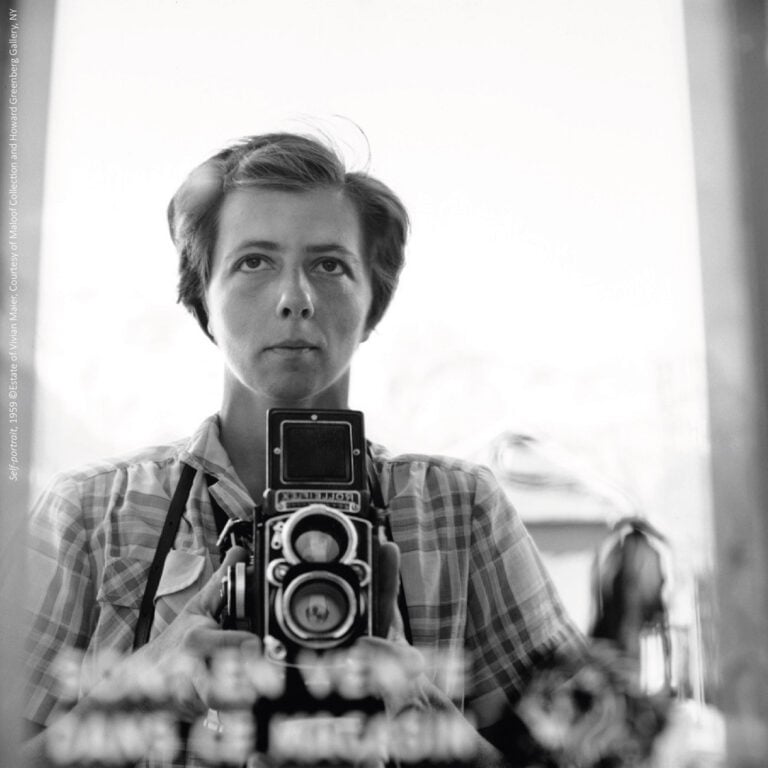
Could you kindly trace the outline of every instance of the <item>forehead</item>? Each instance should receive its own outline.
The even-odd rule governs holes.
[[[257,188],[244,188],[230,191],[224,199],[219,212],[215,254],[227,253],[248,241],[263,241],[272,242],[284,248],[299,248],[311,246],[337,244],[361,256],[361,227],[358,213],[354,205],[340,189],[320,188],[307,191],[288,191]]]

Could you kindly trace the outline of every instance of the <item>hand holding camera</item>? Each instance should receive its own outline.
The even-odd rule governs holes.
[[[203,587],[186,605],[166,630],[136,652],[134,656],[160,669],[176,663],[179,658],[185,656],[202,660],[210,657],[218,650],[229,647],[237,647],[254,639],[251,633],[243,631],[224,631],[214,617],[220,613],[222,599],[221,592],[221,582],[227,571],[237,563],[245,561],[248,555],[245,549],[233,546],[228,552],[220,567]],[[185,719],[190,719],[206,711],[209,705],[204,688],[192,677],[175,689],[177,714]]]

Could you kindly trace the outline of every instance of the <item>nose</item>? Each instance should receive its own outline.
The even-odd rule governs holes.
[[[277,306],[277,316],[284,319],[310,319],[314,314],[314,305],[309,284],[305,276],[300,271],[286,275],[280,287],[280,294]]]

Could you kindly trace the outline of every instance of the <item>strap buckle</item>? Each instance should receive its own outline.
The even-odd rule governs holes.
[[[233,546],[240,546],[246,549],[250,553],[252,549],[252,521],[234,518],[230,518],[224,526],[217,540],[217,545],[222,556]]]

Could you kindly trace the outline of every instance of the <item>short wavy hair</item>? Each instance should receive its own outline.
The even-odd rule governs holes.
[[[348,172],[337,153],[313,137],[289,133],[272,133],[245,137],[219,152],[194,169],[174,195],[168,207],[168,220],[172,239],[179,255],[178,300],[195,316],[206,335],[213,340],[209,331],[205,292],[210,278],[214,248],[218,233],[219,213],[224,199],[231,190],[250,187],[299,192],[325,188],[340,189],[354,205],[361,225],[364,253],[372,284],[372,301],[366,324],[368,331],[376,326],[390,303],[404,263],[404,250],[409,227],[408,213],[397,195],[383,183],[366,173]]]

